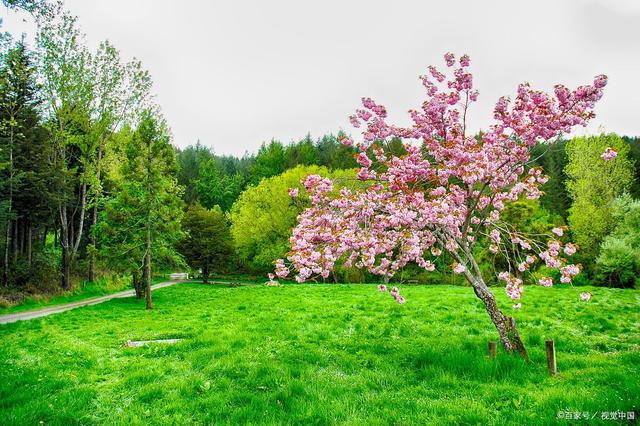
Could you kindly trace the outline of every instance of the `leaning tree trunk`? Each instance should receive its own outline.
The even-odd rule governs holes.
[[[484,302],[487,311],[498,332],[502,346],[508,352],[513,353],[517,351],[528,362],[529,358],[523,343],[518,333],[515,318],[506,316],[502,313],[498,306],[494,295],[484,281],[481,271],[469,247],[466,243],[462,242],[460,245],[463,250],[464,261],[456,252],[452,253],[455,259],[471,267],[471,270],[465,268],[465,276],[472,286],[476,295]]]
[[[475,293],[484,303],[487,311],[499,334],[501,343],[504,349],[511,353],[518,352],[526,361],[530,361],[523,343],[518,333],[515,319],[503,314],[497,305],[495,297],[481,278],[477,279],[472,284]]]

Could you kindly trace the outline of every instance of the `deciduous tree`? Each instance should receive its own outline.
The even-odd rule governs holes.
[[[499,273],[499,278],[506,282],[506,292],[515,302],[522,296],[524,275],[536,261],[542,260],[548,267],[560,269],[563,282],[570,282],[580,269],[561,256],[563,228],[542,236],[527,235],[501,217],[505,204],[523,197],[534,199],[542,195],[539,187],[548,180],[540,167],[532,167],[530,152],[536,144],[553,140],[561,133],[569,133],[575,125],[584,125],[592,116],[595,102],[600,99],[607,81],[605,76],[597,76],[591,85],[581,86],[573,91],[561,85],[555,86],[555,96],[534,90],[527,84],[520,84],[513,102],[507,97],[499,98],[494,110],[495,125],[477,137],[468,134],[467,121],[470,106],[478,97],[469,70],[469,57],[464,55],[457,60],[453,54],[447,54],[444,59],[450,71],[447,76],[435,67],[429,67],[428,74],[421,77],[428,98],[419,109],[410,111],[412,126],[406,127],[388,124],[386,108],[369,98],[362,98],[363,107],[349,118],[356,128],[362,128],[363,141],[359,143],[359,178],[368,184],[366,189],[342,189],[338,196],[332,196],[334,182],[315,174],[307,177],[303,183],[313,205],[301,213],[291,239],[292,247],[287,259],[297,273],[297,281],[304,281],[316,275],[327,277],[338,262],[363,268],[389,279],[409,262],[415,262],[428,271],[434,270],[434,259],[445,251],[455,260],[451,266],[455,273],[463,274],[485,306],[498,332],[504,349],[510,352],[518,351],[524,358],[528,358],[513,317],[504,314],[486,283],[474,254],[474,246],[481,235],[490,238],[492,252],[512,253],[508,269]],[[394,137],[403,138],[406,155],[387,154],[382,147]],[[280,258],[276,263],[276,272],[281,277],[287,276],[291,268]],[[396,287],[390,292],[399,303],[406,302]],[[575,247],[568,243],[563,248],[566,255],[574,254]],[[354,141],[345,137],[342,142],[351,146]],[[550,279],[545,277],[540,284],[551,285]],[[372,147],[373,159],[366,153]]]

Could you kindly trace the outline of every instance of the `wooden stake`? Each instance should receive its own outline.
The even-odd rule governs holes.
[[[556,357],[555,346],[554,340],[546,340],[545,345],[546,345],[546,349],[547,361],[549,373],[552,376],[556,375],[557,373]]]
[[[489,359],[495,359],[497,352],[497,342],[495,341],[489,341],[488,344],[488,353]]]

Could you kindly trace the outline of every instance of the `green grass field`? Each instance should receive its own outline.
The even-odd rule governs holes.
[[[58,294],[32,296],[26,298],[16,305],[6,307],[0,306],[0,315],[8,314],[27,311],[89,299],[119,292],[125,290],[132,290],[132,285],[130,279],[120,278],[113,281],[103,279],[99,279],[97,283],[89,282],[83,282],[78,287],[68,291],[62,291]],[[163,282],[169,280],[168,276],[152,277],[152,284]]]
[[[387,294],[378,293],[373,285],[289,285],[283,288],[205,286],[201,284],[182,284],[154,292],[155,311],[145,311],[142,300],[120,299],[35,320],[0,326],[0,422],[4,425],[49,424],[362,424],[513,424],[524,425],[572,423],[557,418],[558,411],[569,410],[597,414],[588,424],[618,424],[600,417],[604,411],[639,411],[640,399],[640,291],[595,288],[592,302],[580,302],[577,288],[526,288],[522,310],[515,314],[532,360],[530,364],[500,351],[496,360],[487,359],[486,341],[497,338],[491,322],[470,288],[442,286],[402,287],[408,304],[400,306]],[[548,377],[543,342],[550,337],[556,341],[559,376]],[[124,341],[182,337],[178,344],[125,349]],[[510,306],[501,289],[496,289],[502,306]]]

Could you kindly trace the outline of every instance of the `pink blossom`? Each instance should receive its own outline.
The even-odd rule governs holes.
[[[299,193],[299,192],[298,188],[289,188],[288,192],[291,197],[294,198],[298,197]]]
[[[552,230],[552,232],[558,236],[563,236],[564,232],[563,228],[559,227],[554,227]]]
[[[564,249],[564,253],[569,256],[573,255],[577,250],[577,246],[571,243],[569,243],[565,245]]]
[[[448,53],[444,55],[444,56],[446,64],[448,67],[452,67],[454,65],[455,61],[455,57],[453,53]]]
[[[470,60],[465,54],[457,61],[453,54],[447,53],[444,72],[432,66],[420,78],[427,98],[409,111],[410,125],[390,124],[386,108],[367,97],[362,98],[362,105],[349,119],[361,134],[358,142],[343,137],[342,142],[358,148],[357,160],[360,166],[357,175],[361,182],[336,194],[332,181],[316,174],[301,181],[309,197],[309,206],[300,213],[290,239],[291,249],[287,258],[288,265],[297,272],[296,280],[303,282],[313,277],[327,277],[340,262],[390,279],[411,262],[428,271],[435,270],[433,263],[424,257],[437,256],[444,252],[457,261],[452,266],[455,273],[464,273],[474,287],[485,279],[472,267],[478,242],[488,237],[490,251],[503,257],[511,272],[520,270],[517,277],[508,272],[499,272],[499,277],[505,284],[505,291],[512,300],[520,299],[524,290],[523,279],[538,258],[550,269],[560,269],[562,282],[570,282],[581,269],[575,265],[568,265],[563,255],[572,255],[576,246],[558,240],[540,241],[539,236],[524,234],[501,213],[508,204],[523,198],[536,199],[542,195],[541,187],[548,179],[541,167],[531,167],[531,152],[536,146],[571,132],[574,127],[586,125],[594,115],[594,106],[602,96],[607,81],[605,76],[598,76],[591,84],[572,89],[558,84],[551,95],[526,84],[519,85],[513,96],[499,98],[493,111],[493,123],[480,134],[470,134],[467,120],[471,115],[470,107],[477,98],[473,77],[468,71]],[[289,271],[283,260],[276,262],[276,275],[286,277]],[[403,144],[402,154],[386,148],[393,138]],[[540,278],[540,285],[552,286],[551,278]],[[564,229],[559,227],[553,231],[559,237],[564,235]],[[399,290],[392,290],[392,295],[399,296]]]
[[[520,310],[522,306],[521,303],[516,303],[518,304],[514,304],[513,307],[514,310]]]
[[[378,290],[381,292],[386,292],[387,290],[387,286],[383,284],[379,284],[381,285],[378,285]]]
[[[588,301],[591,299],[592,295],[590,292],[583,292],[579,294],[582,301]]]
[[[539,279],[539,284],[545,287],[550,287],[553,285],[553,281],[552,278],[548,277],[544,277]]]
[[[340,142],[344,145],[350,147],[353,145],[353,141],[352,139],[348,137],[343,137],[345,138],[340,139]]]
[[[606,161],[608,161],[616,157],[617,155],[617,151],[614,149],[608,146],[601,156],[602,159]]]
[[[465,272],[466,271],[466,267],[463,265],[458,263],[455,263],[454,267],[453,265],[453,271],[457,274],[461,274]]]
[[[405,304],[406,301],[404,297],[397,295],[399,296],[395,297],[396,301],[400,304]]]
[[[272,273],[269,273],[267,274],[269,281],[273,281],[273,280],[275,277],[276,276]]]

